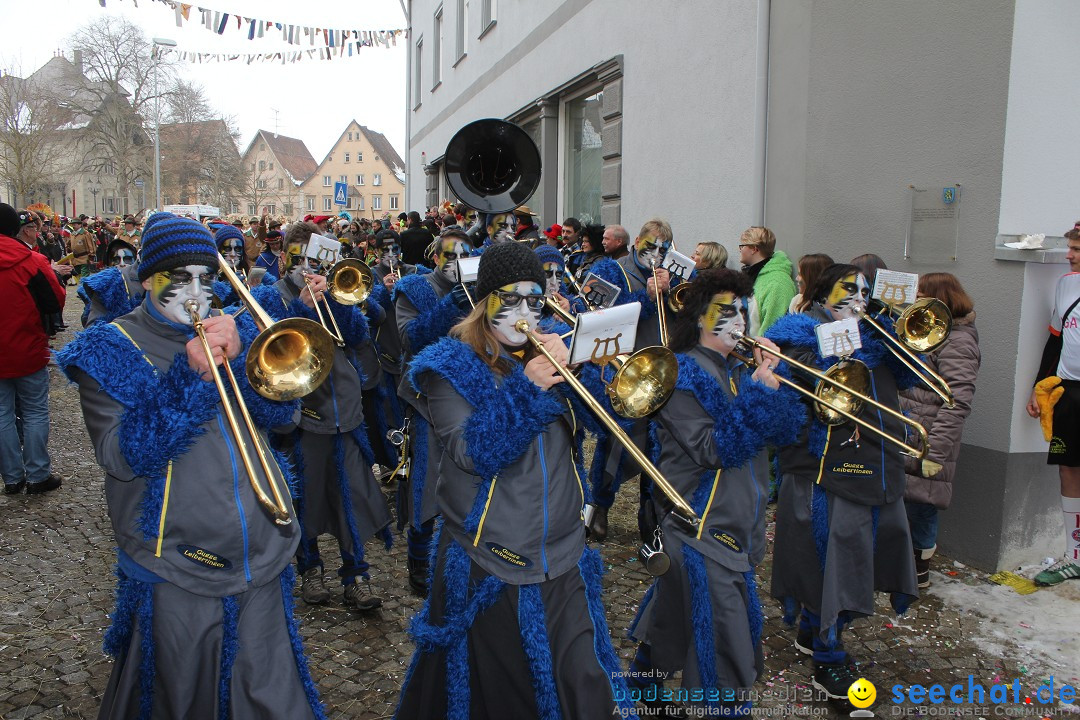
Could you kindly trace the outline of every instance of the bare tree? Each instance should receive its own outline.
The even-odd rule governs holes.
[[[160,96],[157,90],[159,75],[168,80],[172,75],[172,63],[155,56],[153,45],[136,25],[123,18],[103,17],[80,29],[69,42],[81,56],[80,70],[86,79],[84,85],[65,102],[70,110],[89,120],[81,132],[86,165],[95,170],[115,175],[118,194],[130,198],[135,178],[148,176],[152,162],[152,139],[148,131]]]
[[[58,104],[55,95],[43,84],[6,73],[0,79],[0,176],[7,184],[14,196],[11,202],[26,205],[48,197],[49,189],[61,182],[62,170],[58,165],[64,150],[63,131],[69,117]]]

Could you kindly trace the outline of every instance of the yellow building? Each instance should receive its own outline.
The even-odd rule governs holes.
[[[405,185],[404,162],[384,135],[359,124],[354,120],[347,127],[315,171],[302,185],[303,205],[299,214],[335,214],[346,209],[354,216],[380,217],[385,211],[395,215],[404,210]],[[348,187],[348,203],[345,207],[334,204],[334,184],[344,181]]]
[[[317,169],[317,163],[302,140],[281,135],[260,129],[244,152],[242,161],[245,173],[244,191],[240,193],[240,201],[230,210],[234,213],[241,212],[254,217],[264,214],[292,218],[303,215],[303,196],[301,188]]]

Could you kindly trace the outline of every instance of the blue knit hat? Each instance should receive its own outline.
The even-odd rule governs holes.
[[[561,268],[565,268],[565,260],[561,252],[552,245],[544,244],[537,247],[534,252],[538,257],[542,264],[553,263],[557,263]]]
[[[218,227],[214,235],[215,240],[218,248],[221,248],[226,241],[232,239],[239,240],[243,245],[244,241],[244,235],[234,225],[223,225]]]
[[[157,213],[150,218],[144,227],[141,243],[141,258],[138,274],[139,280],[145,280],[156,273],[190,265],[203,265],[213,268],[218,266],[217,249],[213,238],[207,229],[195,220],[180,217],[167,213]]]

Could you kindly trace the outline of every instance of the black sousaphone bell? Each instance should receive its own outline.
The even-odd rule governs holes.
[[[505,120],[489,118],[475,121],[463,127],[453,136],[445,151],[444,166],[448,186],[455,196],[471,208],[483,213],[506,213],[525,203],[538,187],[541,173],[541,162],[539,148],[522,128]]]

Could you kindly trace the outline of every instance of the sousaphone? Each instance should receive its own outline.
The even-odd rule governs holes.
[[[444,167],[448,186],[457,198],[478,212],[494,214],[509,212],[526,202],[538,187],[542,168],[539,150],[524,129],[510,122],[501,119],[489,118],[474,121],[460,129],[453,137],[447,147],[444,158]]]

